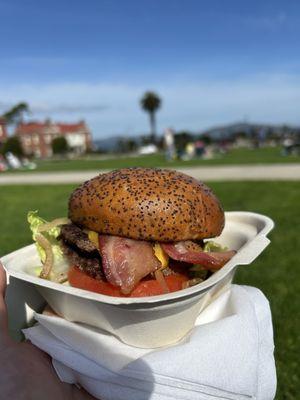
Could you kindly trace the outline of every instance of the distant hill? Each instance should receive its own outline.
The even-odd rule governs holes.
[[[239,122],[227,125],[215,127],[202,131],[198,134],[205,134],[210,136],[215,139],[224,138],[228,138],[234,134],[242,132],[247,135],[251,135],[253,133],[259,133],[264,134],[270,132],[279,133],[292,133],[300,131],[300,127],[281,125],[264,124],[254,123]]]
[[[235,122],[237,123],[214,127],[196,132],[189,132],[192,136],[198,137],[201,135],[208,135],[214,139],[229,138],[233,135],[239,133],[243,133],[249,136],[254,133],[263,136],[269,133],[273,133],[280,136],[286,133],[296,133],[300,134],[300,127],[285,125],[278,125],[254,123],[240,122]],[[116,151],[121,140],[134,140],[139,146],[142,142],[142,136],[133,137],[115,136],[109,138],[93,140],[94,149],[99,151],[108,152],[112,152]]]
[[[122,138],[121,136],[115,136],[117,137],[113,137],[102,139],[97,139],[93,141],[93,148],[98,151],[102,151],[107,152],[115,151],[117,147],[119,142]]]

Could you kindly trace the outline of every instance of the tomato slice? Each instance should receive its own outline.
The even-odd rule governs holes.
[[[141,297],[159,295],[164,294],[162,287],[156,279],[149,279],[151,280],[140,281],[136,288],[131,292],[130,297]],[[178,274],[173,274],[168,276],[164,277],[166,283],[168,287],[170,292],[174,292],[182,289],[182,284],[188,280],[186,276]]]
[[[70,267],[68,274],[68,279],[71,286],[82,289],[111,296],[124,297],[124,296],[117,287],[114,286],[107,282],[103,281],[93,278],[82,271],[77,267]]]
[[[162,288],[156,279],[152,279],[141,281],[130,294],[129,296],[126,296],[116,287],[107,282],[92,278],[77,267],[71,267],[68,274],[68,279],[71,286],[82,289],[110,296],[119,297],[141,297],[159,295],[164,294]],[[187,276],[176,273],[165,277],[166,283],[171,293],[182,289],[182,284],[188,280]]]

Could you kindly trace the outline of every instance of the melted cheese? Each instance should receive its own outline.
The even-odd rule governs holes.
[[[99,248],[98,237],[98,233],[90,230],[88,232],[88,237],[90,241],[94,243],[97,248]]]
[[[168,266],[169,262],[169,257],[164,251],[161,246],[157,243],[155,243],[154,247],[153,245],[154,253],[155,255],[160,262],[162,266],[161,268],[165,268]]]

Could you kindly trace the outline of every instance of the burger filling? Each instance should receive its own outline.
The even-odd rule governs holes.
[[[153,286],[154,295],[170,291],[182,289],[200,282],[206,279],[215,271],[221,268],[236,252],[229,251],[212,242],[194,241],[190,240],[171,243],[162,243],[130,239],[123,237],[99,234],[92,231],[87,231],[69,221],[61,220],[57,226],[48,223],[37,216],[37,212],[29,212],[28,219],[33,233],[33,237],[37,242],[38,249],[44,266],[40,274],[43,278],[59,281],[66,280],[69,274],[66,269],[58,275],[54,273],[58,267],[62,269],[74,267],[102,285],[106,284],[111,287],[119,290],[120,295],[140,295],[138,288],[142,285]],[[160,291],[154,288],[153,280],[156,280]],[[46,243],[48,248],[46,253],[42,243]],[[55,245],[56,253],[49,254]],[[45,231],[47,225],[51,228]],[[103,291],[103,293],[109,294],[111,292]],[[45,265],[48,265],[45,273]],[[176,279],[177,285],[173,285]],[[119,292],[113,291],[114,295]]]
[[[70,264],[78,266],[78,268],[94,278],[98,278],[103,279],[104,275],[101,266],[101,257],[97,248],[93,242],[89,240],[88,235],[82,230],[74,224],[70,224],[61,226],[61,231],[59,237],[61,247],[63,252],[65,256],[68,260]]]

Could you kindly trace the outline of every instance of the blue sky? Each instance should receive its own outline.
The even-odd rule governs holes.
[[[1,42],[0,65],[0,113],[17,101],[27,101],[32,109],[32,119],[43,119],[49,116],[55,120],[72,121],[84,118],[92,129],[95,137],[107,137],[111,135],[137,135],[149,131],[147,115],[140,110],[139,99],[145,90],[156,90],[162,99],[163,105],[157,116],[159,132],[169,125],[177,130],[184,129],[198,131],[215,125],[247,119],[251,122],[262,122],[300,124],[300,1],[251,1],[151,0],[126,0],[50,1],[0,0],[0,32]]]

